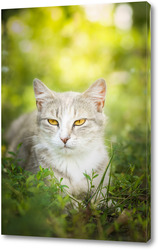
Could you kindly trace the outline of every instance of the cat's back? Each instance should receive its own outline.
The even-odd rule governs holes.
[[[24,138],[29,138],[34,134],[36,133],[37,127],[37,112],[36,110],[32,112],[22,115],[12,122],[12,123],[6,134],[5,138],[7,142],[9,145],[9,150],[15,152],[18,145],[18,144],[23,142]]]

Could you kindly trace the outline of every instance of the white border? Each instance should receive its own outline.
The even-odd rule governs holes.
[[[146,248],[157,249],[158,245],[158,240],[157,233],[156,229],[158,224],[158,203],[157,194],[156,190],[158,190],[158,163],[156,155],[157,148],[158,136],[158,120],[156,116],[156,113],[158,105],[158,88],[157,69],[156,60],[158,57],[158,52],[157,48],[158,40],[157,30],[158,24],[158,1],[150,0],[150,3],[152,7],[152,67],[152,100],[152,122],[153,120],[152,129],[152,166],[153,170],[152,171],[153,175],[152,180],[152,199],[153,203],[152,214],[152,239],[148,244],[142,243],[114,242],[101,241],[77,240],[60,239],[46,238],[40,238],[4,236],[0,236],[0,244],[1,248],[6,250],[10,249],[15,250],[36,249],[40,250],[47,249],[62,249],[77,250],[81,248],[86,250],[115,249],[119,249],[123,250],[127,248],[130,249],[140,250]],[[33,7],[57,6],[64,5],[75,5],[99,3],[106,3],[129,2],[135,2],[122,0],[118,1],[96,0],[40,0],[27,0],[23,1],[19,0],[2,0],[0,3],[0,8],[3,9]]]
[[[18,0],[2,0],[0,4],[1,9],[13,8],[17,8],[34,7],[39,7],[54,6],[71,5],[77,5],[88,4],[111,3],[128,2],[136,2],[138,1],[134,1],[128,0],[130,1],[122,0],[111,1],[109,0],[43,0],[28,0],[24,1]],[[150,3],[155,1],[151,0]],[[140,1],[144,2],[142,0]]]

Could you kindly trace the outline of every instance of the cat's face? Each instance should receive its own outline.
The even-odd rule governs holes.
[[[59,153],[64,154],[71,155],[76,153],[82,152],[89,149],[90,150],[93,145],[101,140],[103,135],[104,115],[102,112],[102,109],[104,105],[106,85],[105,86],[105,81],[101,79],[94,83],[88,90],[83,93],[69,92],[61,93],[57,93],[50,90],[42,83],[36,79],[34,81],[34,87],[38,111],[38,122],[40,130],[41,135],[50,146]]]

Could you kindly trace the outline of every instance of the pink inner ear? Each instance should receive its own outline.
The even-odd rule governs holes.
[[[40,100],[40,94],[41,96],[44,92],[37,89],[39,88],[35,88],[35,92],[38,97],[39,95],[39,97],[36,98],[36,105],[38,109],[38,111],[41,111],[42,109],[42,104],[43,102],[41,98]]]
[[[36,100],[36,104],[39,112],[40,110],[41,112],[42,106],[42,101]]]
[[[105,89],[101,89],[103,90],[99,92],[104,96],[105,94]]]
[[[37,95],[38,94],[39,95],[44,93],[39,91],[38,91]]]
[[[100,87],[102,88],[100,92],[99,91],[100,97],[97,101],[97,111],[100,112],[104,106],[105,100],[105,91],[106,93],[105,85],[102,83],[100,83]]]
[[[83,93],[83,95],[87,98],[91,99],[94,102],[98,112],[102,112],[102,108],[104,107],[105,98],[106,90],[106,84],[104,79],[98,79],[97,81],[92,84],[90,88]]]
[[[102,100],[103,100],[104,103],[105,99],[105,89],[102,89],[102,91],[100,91],[100,95]]]
[[[103,107],[104,107],[105,100],[101,101],[98,101],[97,104],[97,111],[100,112],[101,112]]]

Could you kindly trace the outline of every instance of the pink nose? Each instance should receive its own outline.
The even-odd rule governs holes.
[[[63,142],[64,144],[68,143],[66,142],[71,138],[67,137],[65,138],[60,138]]]

